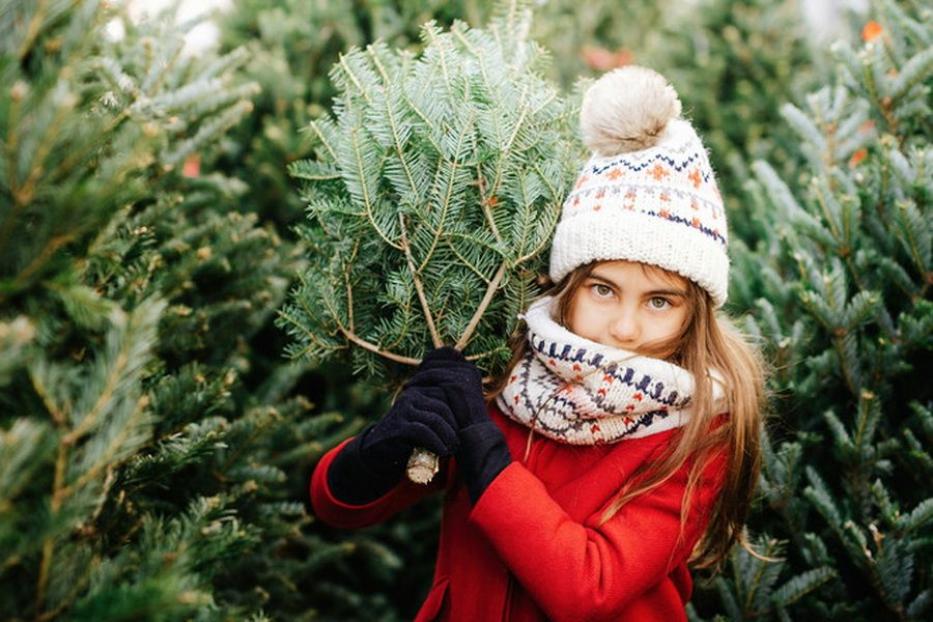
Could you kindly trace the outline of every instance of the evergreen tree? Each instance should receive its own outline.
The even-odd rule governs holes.
[[[194,59],[182,56],[184,30],[167,17],[136,26],[114,7],[91,0],[52,4],[5,0],[0,5],[0,260],[0,596],[3,618],[102,620],[246,618],[262,606],[264,589],[281,584],[257,563],[251,575],[233,570],[241,559],[272,559],[307,519],[280,465],[306,465],[313,456],[282,455],[275,446],[303,447],[327,439],[328,429],[341,425],[339,415],[298,421],[311,405],[289,395],[302,368],[284,364],[251,378],[253,339],[270,320],[301,260],[252,214],[239,214],[232,206],[244,195],[244,182],[208,171],[218,140],[251,109],[257,86],[237,76],[246,51]],[[105,25],[116,18],[124,29],[121,39],[109,35]]]
[[[737,296],[753,302],[755,311],[747,327],[762,340],[773,364],[774,421],[766,438],[761,504],[750,525],[763,552],[781,557],[781,563],[767,563],[736,550],[730,572],[716,580],[719,606],[699,597],[696,609],[705,613],[723,610],[727,619],[928,620],[933,592],[933,500],[931,496],[931,395],[928,381],[933,313],[930,297],[931,267],[930,80],[933,75],[933,32],[930,9],[878,1],[857,48],[844,41],[831,48],[836,63],[833,78],[800,102],[780,107],[784,123],[775,133],[791,132],[799,145],[796,159],[802,163],[786,180],[764,159],[753,163],[754,176],[744,187],[764,234],[751,250],[735,252]]]
[[[445,34],[433,22],[424,26],[425,51],[418,59],[378,43],[344,54],[330,75],[341,91],[333,119],[328,114],[310,124],[317,141],[315,158],[293,164],[291,174],[308,182],[303,190],[312,224],[299,229],[309,249],[309,266],[280,321],[294,339],[290,353],[318,360],[350,350],[355,369],[390,376],[396,364],[415,365],[426,350],[443,344],[456,345],[488,371],[498,372],[510,356],[506,341],[535,291],[544,252],[557,221],[565,189],[574,174],[578,158],[568,130],[571,110],[537,71],[544,53],[526,38],[531,15],[522,2],[510,2],[486,29],[472,29],[459,22]]]

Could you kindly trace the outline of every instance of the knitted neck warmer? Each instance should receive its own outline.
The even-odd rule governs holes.
[[[506,415],[551,439],[573,445],[594,445],[647,436],[684,425],[690,416],[688,407],[694,388],[694,379],[687,370],[662,360],[638,355],[633,352],[599,344],[574,334],[554,321],[558,301],[553,297],[544,297],[531,305],[524,317],[528,328],[529,352],[511,371],[509,382],[496,402]],[[714,404],[721,402],[723,395],[723,378],[714,370],[710,370]]]

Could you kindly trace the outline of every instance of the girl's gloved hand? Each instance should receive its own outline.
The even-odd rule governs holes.
[[[429,386],[405,387],[389,411],[382,419],[365,431],[360,442],[360,453],[367,465],[374,470],[385,469],[401,474],[405,469],[412,450],[416,447],[427,449],[441,457],[453,455],[459,444],[454,416],[443,398],[443,393]]]
[[[342,449],[328,470],[328,483],[333,494],[346,503],[361,505],[378,498],[395,486],[404,474],[409,456],[415,447],[427,449],[441,457],[453,455],[459,447],[458,424],[447,403],[442,389],[424,380],[426,358],[399,395],[389,411],[381,420],[371,425]]]
[[[459,446],[455,454],[472,502],[476,502],[488,486],[503,469],[511,463],[512,458],[502,433],[489,417],[483,393],[481,371],[471,362],[466,360],[460,352],[451,347],[443,347],[430,352],[422,362],[421,371],[417,377],[412,379],[411,385],[440,387],[456,421]]]

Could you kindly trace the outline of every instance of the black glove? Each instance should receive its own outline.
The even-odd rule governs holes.
[[[380,421],[368,427],[342,449],[331,464],[327,474],[330,489],[337,498],[349,504],[362,505],[382,496],[398,484],[405,472],[409,456],[415,447],[425,448],[441,457],[453,455],[459,446],[456,421],[445,400],[444,391],[430,384],[414,384],[424,371],[420,368],[402,391],[389,411]]]
[[[489,417],[483,393],[481,371],[471,362],[466,360],[460,352],[449,347],[433,350],[423,361],[420,373],[411,382],[413,386],[437,387],[441,388],[456,421],[459,446],[455,453],[473,504],[477,501],[488,486],[503,469],[511,463],[512,458],[502,433]]]

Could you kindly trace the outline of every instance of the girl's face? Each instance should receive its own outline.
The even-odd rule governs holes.
[[[676,350],[677,341],[690,311],[687,296],[688,281],[677,274],[635,262],[616,260],[599,262],[571,295],[566,321],[568,330],[597,343],[665,359],[673,355]],[[660,353],[656,347],[667,344]]]

